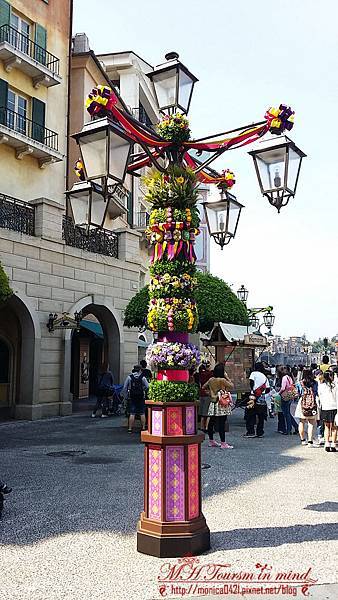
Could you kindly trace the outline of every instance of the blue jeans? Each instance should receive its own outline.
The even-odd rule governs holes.
[[[282,410],[286,425],[286,433],[289,434],[291,433],[292,427],[294,427],[295,431],[298,431],[298,425],[294,418],[291,414],[290,410],[291,402],[282,400],[281,404]]]

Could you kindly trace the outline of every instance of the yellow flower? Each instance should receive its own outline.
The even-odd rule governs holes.
[[[177,179],[176,177],[176,182],[179,184],[183,184],[184,182],[184,178],[182,177],[178,177]]]

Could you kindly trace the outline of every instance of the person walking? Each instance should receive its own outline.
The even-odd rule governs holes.
[[[334,380],[333,374],[328,370],[323,373],[322,382],[318,382],[318,394],[320,409],[320,417],[324,424],[324,428],[325,450],[328,452],[336,452],[337,428],[336,422],[338,406],[338,387]]]
[[[142,375],[147,379],[148,383],[152,380],[152,374],[151,370],[147,367],[147,363],[146,360],[142,359],[140,362],[141,369],[142,371]]]
[[[270,383],[264,371],[264,367],[262,363],[258,362],[249,377],[251,392],[246,412],[246,426],[247,430],[243,437],[255,437],[260,438],[264,436],[264,420],[267,420],[267,404],[265,395],[270,392]]]
[[[313,441],[316,428],[316,424],[318,417],[318,408],[317,403],[318,389],[318,385],[311,370],[309,369],[303,371],[303,378],[301,382],[301,391],[294,416],[299,419],[299,425],[298,427],[301,444],[305,446],[306,445],[311,448],[314,447]],[[307,423],[307,440],[305,433],[305,426]]]
[[[207,382],[213,376],[213,372],[210,369],[210,363],[202,365],[199,370],[199,384],[200,396],[199,415],[201,419],[200,424],[201,430],[205,433],[207,433],[208,419],[208,412],[211,399],[209,388],[204,386]]]
[[[294,433],[298,435],[298,425],[294,418],[291,414],[291,403],[294,399],[298,398],[298,393],[296,388],[292,377],[287,367],[283,366],[281,370],[281,387],[279,391],[282,399],[281,406],[282,404],[282,411],[285,419],[286,427],[285,435],[292,435],[292,427],[294,427]]]
[[[324,374],[329,368],[330,370],[330,360],[328,355],[324,355],[322,359],[322,363],[320,364],[319,368]]]
[[[97,387],[97,401],[91,416],[95,419],[97,411],[100,407],[102,412],[101,415],[102,418],[108,417],[108,400],[109,396],[113,395],[114,391],[114,382],[112,373],[109,369],[108,363],[106,360],[102,365],[98,376]]]
[[[132,433],[135,422],[135,416],[139,415],[140,417],[142,429],[146,430],[145,405],[145,396],[149,386],[149,384],[145,376],[143,375],[141,365],[134,365],[131,375],[128,375],[125,381],[122,392],[123,397],[127,399],[129,404],[128,433]]]
[[[209,421],[208,425],[209,447],[220,447],[223,449],[231,449],[234,447],[226,442],[225,425],[227,420],[227,416],[231,413],[231,394],[225,394],[233,388],[233,384],[225,372],[223,364],[219,363],[215,365],[212,377],[202,386],[203,391],[208,388],[210,393],[210,402],[208,410]],[[220,444],[213,439],[214,433],[214,428],[218,428],[218,430],[221,442]],[[227,397],[229,403],[227,406],[223,406],[223,398]]]

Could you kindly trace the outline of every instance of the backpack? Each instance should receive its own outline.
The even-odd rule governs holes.
[[[288,388],[281,393],[282,399],[285,401],[290,401],[297,400],[299,396],[298,391],[295,385],[290,377],[288,375],[288,379],[290,384]]]
[[[303,393],[301,399],[301,410],[304,417],[314,417],[317,413],[317,405],[315,399],[314,393],[312,387],[303,387]]]
[[[230,393],[230,392],[224,390],[220,390],[217,395],[218,403],[220,407],[225,408],[226,408],[232,404],[232,397]]]
[[[135,401],[139,401],[144,399],[144,391],[143,387],[142,376],[136,377],[132,374],[130,376],[131,382],[129,392],[129,397],[130,399]]]

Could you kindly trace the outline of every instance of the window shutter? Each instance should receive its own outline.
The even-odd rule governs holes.
[[[42,64],[46,64],[46,59],[47,37],[47,33],[46,29],[37,23],[35,25],[35,45],[36,43],[35,52],[35,59]]]
[[[6,121],[6,113],[8,94],[8,82],[4,80],[0,79],[0,123],[5,125]]]
[[[127,205],[128,212],[127,215],[127,221],[128,223],[132,228],[134,219],[133,218],[133,211],[134,207],[133,196],[132,192],[128,192]]]
[[[42,143],[46,142],[45,141],[44,137],[45,135],[45,103],[33,97],[32,104],[32,138]]]
[[[0,27],[3,25],[9,25],[10,23],[10,4],[5,0],[0,0]]]

